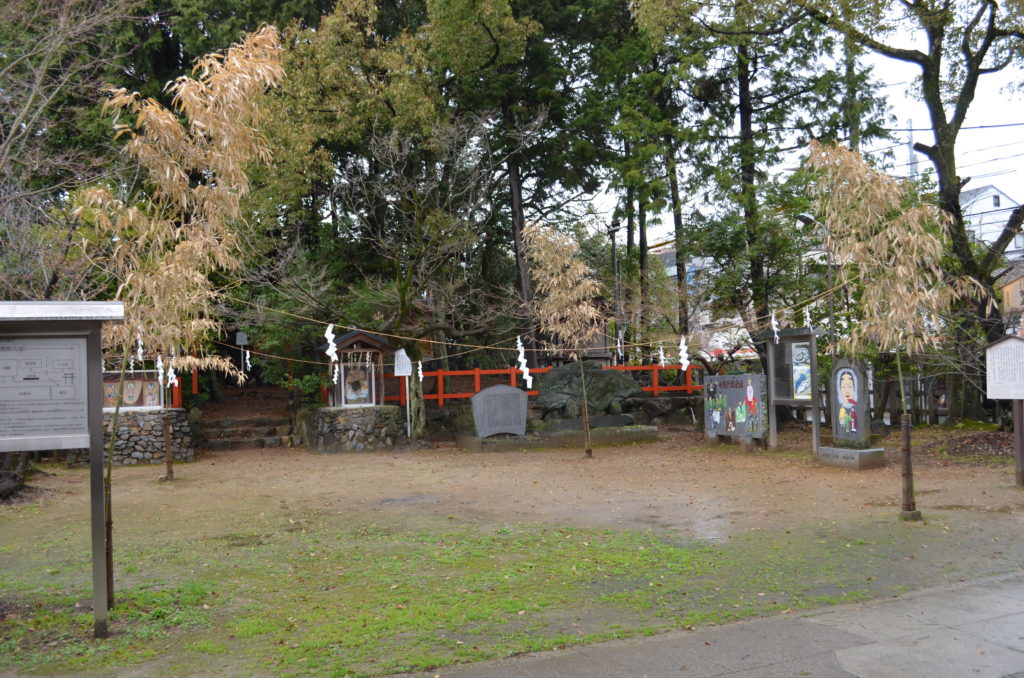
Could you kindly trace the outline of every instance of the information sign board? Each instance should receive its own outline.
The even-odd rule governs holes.
[[[1013,336],[1008,336],[990,345],[986,349],[987,381],[987,397],[991,399],[1024,400],[1024,338]]]
[[[86,365],[86,337],[18,337],[0,339],[0,452],[64,449],[86,448],[90,446]]]
[[[399,349],[394,355],[394,372],[395,376],[412,376],[412,364],[411,360],[404,349]]]

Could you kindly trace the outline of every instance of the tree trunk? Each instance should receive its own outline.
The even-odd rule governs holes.
[[[750,269],[750,292],[756,326],[763,326],[767,324],[769,309],[763,257],[755,253],[760,249],[759,217],[756,192],[756,158],[753,125],[753,101],[751,93],[751,83],[750,56],[746,45],[741,44],[737,50],[738,107],[740,126],[740,145],[739,149],[740,163],[741,197],[746,234]]]
[[[646,335],[646,330],[648,299],[648,261],[646,224],[647,214],[647,208],[645,197],[641,197],[638,207],[638,244],[639,266],[639,329],[640,336],[638,341],[642,341]]]
[[[162,418],[163,430],[163,437],[165,464],[165,475],[160,479],[166,481],[170,481],[174,480],[173,455],[173,434],[170,422],[165,411]]]
[[[666,133],[664,138],[666,146],[666,156],[668,160],[667,172],[668,174],[673,218],[678,299],[679,329],[680,333],[686,335],[690,333],[689,327],[688,308],[687,251],[684,245],[684,239],[682,215],[682,207],[680,198],[675,153],[674,141],[671,134]]]
[[[522,234],[525,224],[525,216],[522,195],[522,183],[519,164],[514,158],[510,157],[506,162],[509,179],[511,218],[513,230],[513,240],[516,263],[517,283],[523,305],[528,306],[533,298],[532,282],[530,276],[529,268],[523,247]],[[535,331],[532,326],[527,329],[524,344],[528,349],[536,349]],[[536,367],[536,350],[527,350],[527,362],[529,367]]]

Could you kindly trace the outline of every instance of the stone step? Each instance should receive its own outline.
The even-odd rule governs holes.
[[[287,415],[274,416],[236,417],[205,420],[202,423],[205,429],[220,429],[253,426],[282,426],[291,424],[291,417]]]
[[[220,451],[227,450],[272,448],[289,447],[293,447],[293,439],[291,435],[285,436],[272,436],[242,439],[209,440],[201,447],[208,451]]]
[[[214,429],[203,428],[206,439],[215,440],[246,439],[261,437],[291,435],[291,424],[283,424],[276,426],[238,426],[231,428],[212,428]]]

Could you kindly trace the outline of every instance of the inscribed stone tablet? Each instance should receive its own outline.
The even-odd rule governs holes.
[[[510,386],[498,385],[487,388],[472,396],[471,401],[476,432],[479,439],[502,433],[525,435],[527,412],[527,392]]]

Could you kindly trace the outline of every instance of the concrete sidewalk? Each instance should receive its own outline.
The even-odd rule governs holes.
[[[467,678],[627,678],[792,677],[927,678],[1004,677],[1024,678],[1024,572],[1011,575],[925,590],[896,598],[706,628],[691,632],[671,632],[652,637],[612,642],[431,671],[416,677]]]

